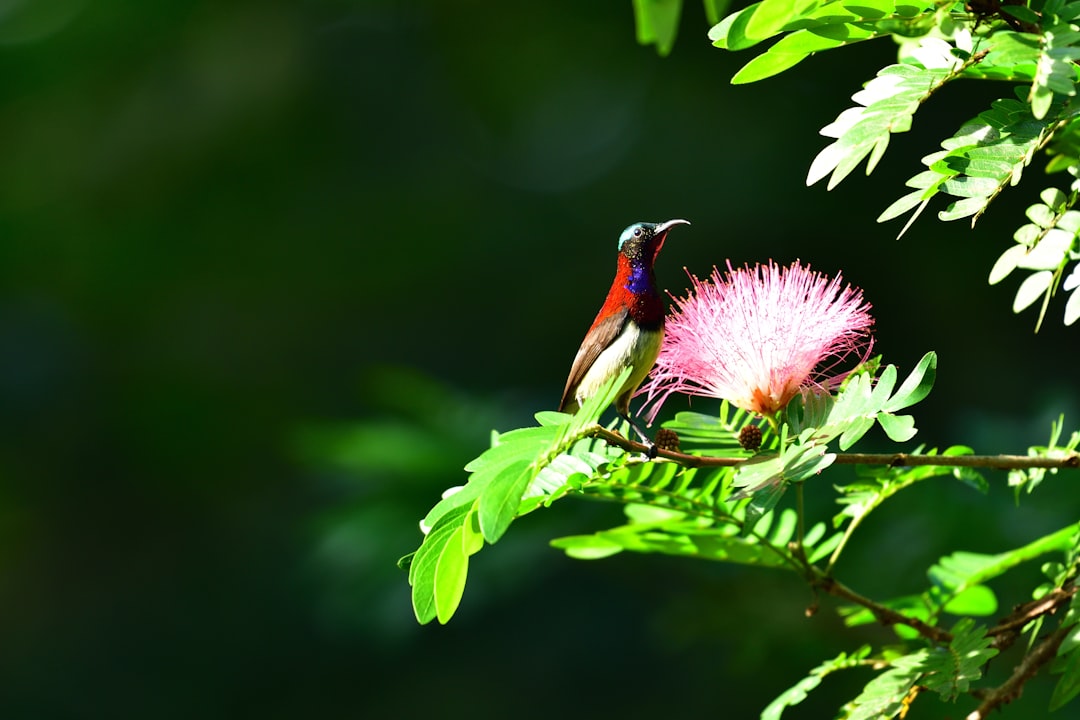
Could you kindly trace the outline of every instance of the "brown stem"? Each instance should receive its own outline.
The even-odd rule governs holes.
[[[1059,457],[1008,455],[958,455],[952,456],[930,455],[915,455],[904,453],[881,454],[867,453],[838,453],[834,462],[840,464],[864,464],[887,465],[891,467],[933,466],[968,467],[1005,470],[1028,468],[1080,468],[1080,454],[1074,451]]]
[[[834,464],[852,464],[883,465],[891,467],[935,466],[944,467],[967,467],[1004,470],[1029,468],[1070,469],[1080,468],[1080,453],[1073,451],[1058,457],[1011,455],[926,455],[902,453],[836,453]],[[658,449],[658,456],[678,463],[686,467],[720,467],[737,466],[748,458],[703,456],[692,455],[672,450]],[[620,434],[606,428],[597,427],[592,435],[627,451],[648,454],[649,446],[628,439]]]
[[[1043,666],[1054,658],[1061,643],[1073,630],[1073,625],[1060,627],[1036,645],[1032,651],[1026,655],[1005,683],[985,693],[978,708],[967,716],[966,720],[984,720],[995,708],[1009,703],[1019,698],[1027,681],[1034,677]]]
[[[1068,604],[1078,589],[1074,584],[1063,588],[1054,588],[1041,598],[1016,606],[1012,613],[1007,616],[986,632],[987,636],[994,637],[994,647],[1000,650],[1008,648],[1026,625],[1041,616],[1055,613],[1058,608]]]
[[[868,609],[880,623],[889,626],[897,624],[905,625],[912,628],[924,637],[941,644],[948,644],[952,639],[952,634],[940,628],[926,623],[921,620],[902,614],[858,593],[831,577],[822,574],[816,577],[813,582],[814,586],[833,596],[852,602]]]

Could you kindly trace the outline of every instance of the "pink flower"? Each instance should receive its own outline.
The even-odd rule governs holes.
[[[859,289],[841,285],[841,275],[831,280],[796,262],[784,269],[771,262],[766,266],[733,270],[729,262],[723,277],[715,267],[710,279],[704,282],[692,276],[693,289],[685,299],[677,299],[666,324],[666,332],[656,366],[640,392],[648,394],[650,423],[669,394],[676,393],[725,399],[740,408],[773,418],[803,388],[812,384],[829,388],[848,374],[834,369],[850,353],[861,351],[864,360],[872,347],[870,306]]]

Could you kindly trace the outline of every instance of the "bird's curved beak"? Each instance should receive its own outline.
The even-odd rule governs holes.
[[[690,225],[689,221],[682,219],[673,219],[659,224],[655,227],[653,235],[657,240],[653,256],[654,260],[662,248],[668,231],[674,226],[680,224]]]
[[[671,227],[680,224],[690,225],[691,223],[684,219],[674,219],[658,224],[654,231],[654,235],[661,235],[669,231]]]

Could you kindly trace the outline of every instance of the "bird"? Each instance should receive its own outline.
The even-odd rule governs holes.
[[[656,447],[631,416],[629,410],[630,400],[653,367],[660,350],[664,331],[664,306],[656,284],[654,264],[669,232],[676,224],[691,224],[682,218],[659,223],[638,222],[629,226],[621,233],[618,243],[617,271],[605,301],[586,334],[572,364],[559,407],[560,412],[573,413],[608,381],[617,376],[629,365],[634,369],[616,395],[614,405],[619,416],[629,423],[648,447],[649,457],[656,457]]]

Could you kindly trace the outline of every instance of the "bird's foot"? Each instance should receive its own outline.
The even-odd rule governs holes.
[[[646,448],[646,456],[650,459],[655,459],[658,455],[658,449],[657,444],[653,442],[636,422],[627,414],[623,414],[622,416],[639,436],[641,442]]]

